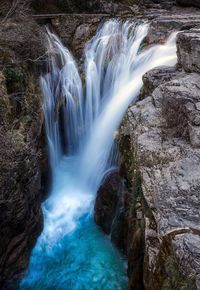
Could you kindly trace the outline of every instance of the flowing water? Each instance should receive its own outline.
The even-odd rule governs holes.
[[[122,290],[127,288],[126,262],[124,258],[110,242],[109,238],[102,233],[93,222],[93,210],[95,195],[105,174],[114,168],[117,164],[117,154],[116,145],[113,137],[129,104],[135,102],[142,85],[142,75],[149,70],[160,65],[175,65],[176,58],[175,33],[170,37],[164,45],[156,45],[150,48],[141,50],[148,31],[148,23],[139,24],[127,22],[122,23],[111,19],[101,27],[94,38],[86,45],[85,52],[84,75],[86,81],[83,85],[75,60],[54,34],[47,32],[49,59],[49,65],[48,72],[41,77],[41,86],[44,97],[44,110],[49,152],[53,178],[51,191],[48,200],[43,204],[44,220],[44,229],[33,251],[28,273],[21,283],[20,289],[49,290],[98,290]]]

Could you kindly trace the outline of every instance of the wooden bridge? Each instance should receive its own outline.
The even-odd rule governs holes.
[[[110,17],[115,16],[117,15],[105,14],[85,14],[81,13],[77,14],[67,13],[60,13],[56,14],[38,14],[32,15],[33,18],[40,19],[51,19],[59,17],[86,17],[90,18],[91,16],[91,18],[96,17]]]
[[[85,14],[83,13],[74,13],[76,14],[68,13],[59,13],[55,14],[35,14],[31,16],[34,18],[40,20],[40,19],[42,20],[49,19],[53,19],[61,17],[65,17],[84,18],[96,18],[94,17],[101,18],[108,18],[117,17],[115,18],[124,17],[132,17],[135,15],[131,14],[127,14],[123,15],[119,14],[110,14],[106,13],[102,14],[98,13],[94,14],[90,13]]]

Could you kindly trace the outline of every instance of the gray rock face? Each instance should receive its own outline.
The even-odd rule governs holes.
[[[146,97],[152,94],[155,89],[161,84],[159,83],[171,81],[173,78],[177,78],[181,77],[181,73],[177,71],[175,67],[167,67],[163,66],[150,71],[146,73],[143,77],[143,84],[144,84],[141,91],[141,98]]]
[[[156,43],[160,42],[160,43],[164,42],[169,35],[173,32],[177,32],[181,30],[193,28],[198,25],[200,25],[200,11],[184,11],[180,10],[180,11],[175,9],[175,10],[170,13],[164,14],[159,16],[152,21],[148,34],[148,43]]]
[[[133,163],[128,165],[128,173],[130,181],[134,178],[132,168],[136,162],[141,175],[142,185],[142,191],[148,211],[143,208],[143,213],[145,224],[144,283],[147,289],[173,289],[171,288],[161,288],[165,285],[175,285],[173,281],[168,281],[169,269],[175,269],[171,276],[177,276],[180,281],[179,288],[183,284],[186,289],[198,289],[200,273],[200,261],[199,250],[197,246],[200,233],[199,229],[200,213],[199,201],[200,193],[200,145],[199,141],[200,129],[199,123],[200,75],[194,73],[187,75],[165,68],[152,71],[145,75],[145,81],[150,87],[149,96],[129,109],[121,128],[121,137],[130,136],[131,148],[134,148]],[[146,87],[146,94],[149,88]],[[158,74],[158,70],[163,72]],[[161,76],[159,85],[159,75]]]
[[[191,29],[191,30],[179,33],[177,37],[178,63],[183,67],[185,71],[190,72],[196,72],[200,73],[200,29],[195,28],[197,29]]]

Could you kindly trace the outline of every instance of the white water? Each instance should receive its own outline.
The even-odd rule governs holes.
[[[145,23],[138,25],[127,22],[123,23],[116,21],[107,21],[87,45],[85,51],[85,88],[83,89],[81,79],[75,61],[69,52],[61,43],[56,36],[48,31],[49,55],[49,72],[40,79],[44,97],[44,107],[47,135],[49,147],[49,155],[53,172],[52,190],[49,198],[45,203],[43,207],[45,219],[44,230],[39,240],[32,258],[32,265],[28,276],[23,285],[28,284],[30,288],[22,287],[24,289],[33,289],[30,285],[34,285],[33,281],[35,277],[42,280],[41,275],[34,272],[37,255],[45,245],[47,251],[53,256],[55,244],[59,244],[63,237],[75,234],[77,228],[81,228],[83,217],[92,211],[96,192],[106,172],[116,165],[117,153],[114,147],[114,140],[113,136],[118,127],[129,104],[136,101],[142,85],[142,77],[148,70],[161,65],[175,65],[176,57],[175,34],[170,37],[164,45],[157,45],[145,50],[141,51],[140,47],[148,31],[148,24]],[[56,112],[58,100],[62,100],[62,120],[59,124],[59,118]],[[66,289],[105,289],[103,288],[95,288],[95,284],[89,288],[82,288],[77,285]],[[95,264],[99,262],[98,258],[100,254],[96,252]],[[123,289],[119,281],[115,289]],[[60,131],[60,125],[62,123],[62,135]],[[102,276],[106,275],[101,268]],[[74,256],[76,267],[78,262]],[[109,264],[107,271],[104,264],[105,271],[109,272]]]

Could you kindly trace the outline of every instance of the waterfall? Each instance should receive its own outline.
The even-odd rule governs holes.
[[[44,229],[33,252],[29,272],[21,284],[21,289],[111,289],[127,289],[126,272],[123,259],[93,224],[91,214],[96,192],[105,175],[116,165],[117,155],[117,147],[114,136],[130,103],[135,103],[142,85],[142,77],[148,70],[161,65],[176,65],[176,47],[175,42],[176,34],[171,35],[164,45],[156,45],[146,49],[142,48],[149,29],[147,23],[134,23],[111,20],[104,23],[97,33],[86,46],[85,53],[84,74],[85,80],[84,87],[75,61],[70,53],[53,33],[47,32],[49,59],[47,71],[41,78],[41,87],[43,92],[45,121],[49,152],[49,156],[53,173],[52,189],[48,200],[43,204],[44,220]]]
[[[108,170],[107,166],[111,166],[107,163],[113,144],[113,136],[115,131],[118,127],[123,116],[129,104],[135,102],[142,86],[142,76],[149,70],[156,66],[165,65],[174,65],[176,60],[175,33],[171,36],[165,45],[158,45],[141,52],[141,45],[147,34],[148,30],[148,24],[142,24],[138,25],[127,22],[123,24],[116,21],[108,21],[103,27],[86,47],[86,77],[88,86],[86,88],[86,97],[88,104],[87,108],[92,112],[94,107],[94,119],[90,121],[90,127],[92,127],[87,138],[87,141],[83,149],[80,160],[80,171],[86,185],[89,186],[96,192],[106,170]],[[85,115],[89,115],[88,109]]]
[[[41,77],[41,86],[44,98],[43,107],[45,118],[46,132],[49,150],[49,156],[51,163],[52,170],[54,171],[60,161],[66,149],[68,154],[75,154],[81,144],[81,126],[83,126],[83,100],[82,83],[75,61],[69,51],[65,48],[57,37],[48,30],[47,29],[48,51],[49,58],[48,69],[50,71]],[[62,140],[67,148],[62,148]]]

